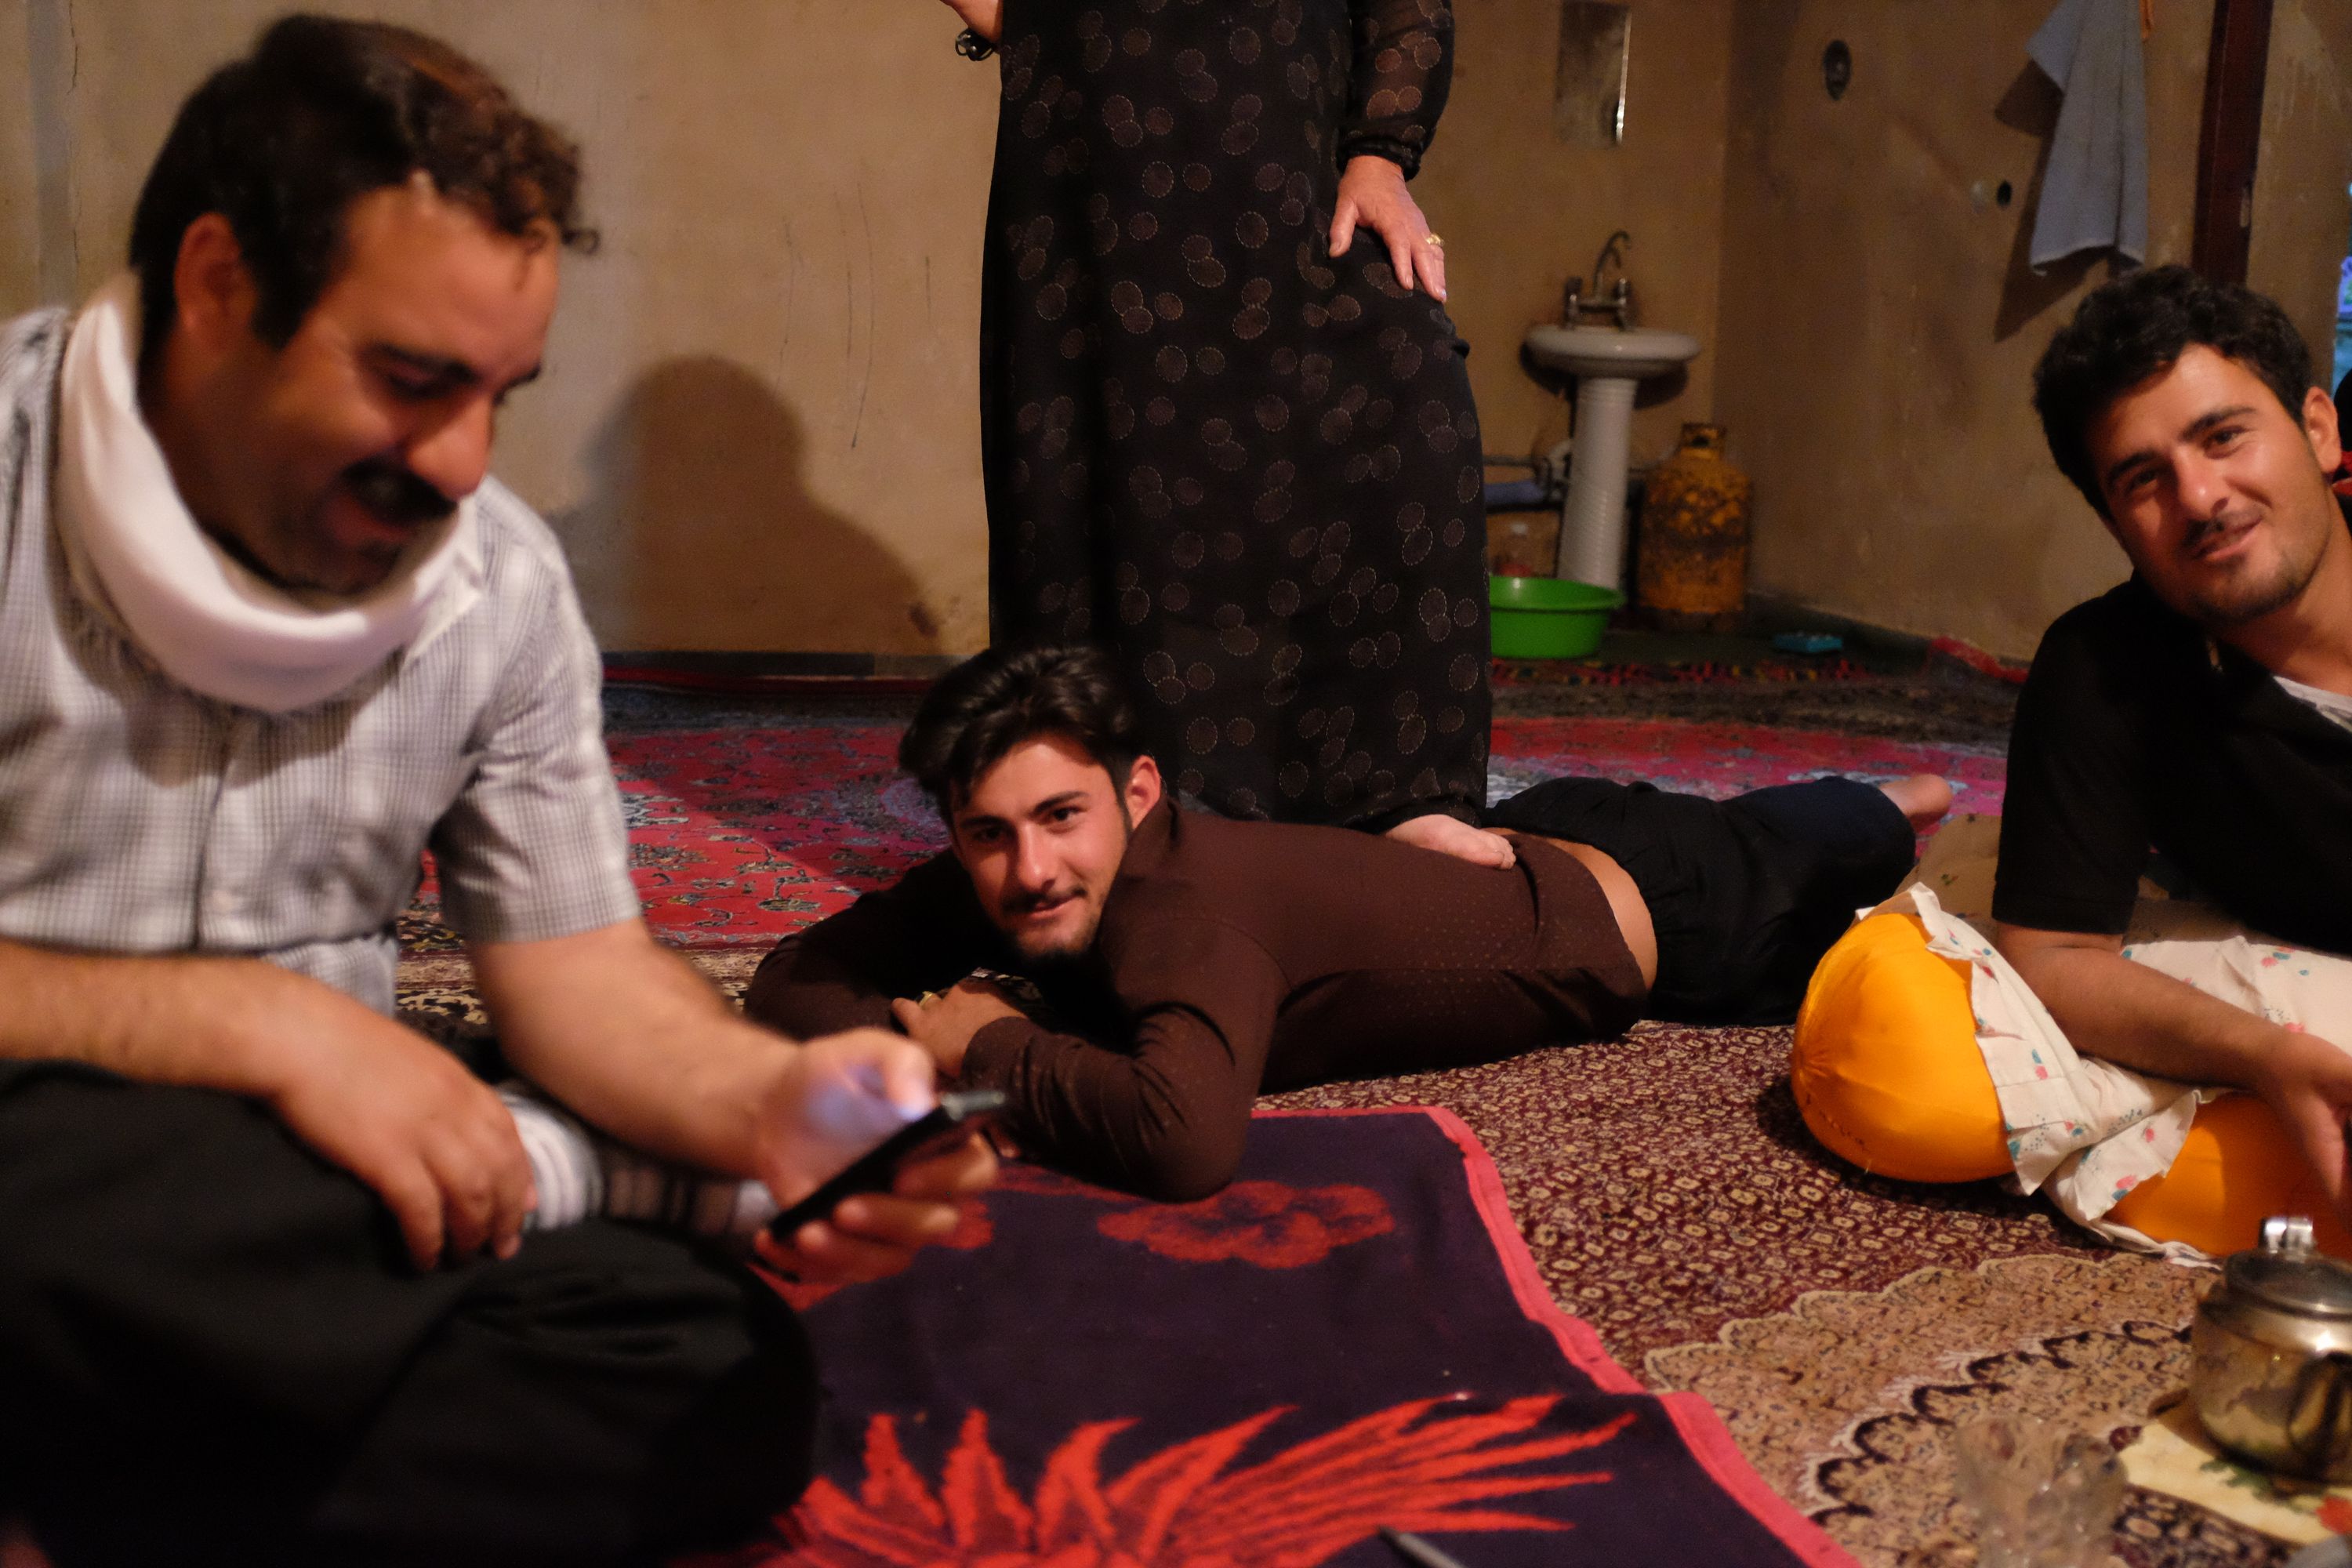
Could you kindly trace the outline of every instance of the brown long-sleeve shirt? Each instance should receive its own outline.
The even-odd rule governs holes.
[[[1636,1018],[1645,990],[1600,887],[1580,863],[1549,845],[1522,839],[1517,868],[1507,873],[1351,830],[1247,822],[1176,811],[1163,803],[1139,823],[1105,904],[1096,946],[1087,958],[1052,971],[1025,970],[980,907],[962,868],[947,854],[782,944],[764,961],[745,999],[751,1016],[798,1037],[891,1023],[890,999],[945,989],[978,967],[1027,973],[1044,992],[1053,1017],[1000,1019],[973,1037],[964,1079],[1009,1092],[1008,1129],[1026,1152],[1082,1176],[1158,1197],[1190,1198],[1221,1188],[1238,1164],[1253,1100],[1261,1090],[1495,1059],[1538,1046],[1615,1034]]]

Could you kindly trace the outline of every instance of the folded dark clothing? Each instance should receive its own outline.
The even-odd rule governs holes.
[[[1488,809],[1486,826],[1591,845],[1617,861],[1633,879],[1650,910],[1658,942],[1658,973],[1645,1009],[1649,1016],[1691,1024],[1781,1023],[1793,1017],[1813,968],[1860,909],[1892,894],[1915,861],[1916,834],[1905,815],[1882,790],[1856,781],[1833,777],[1766,788],[1721,802],[1659,790],[1651,784],[1570,778],[1539,784]]]

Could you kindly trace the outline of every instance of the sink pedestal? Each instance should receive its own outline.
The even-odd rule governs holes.
[[[1556,574],[1564,579],[1616,589],[1622,585],[1626,534],[1625,523],[1630,423],[1636,383],[1628,377],[1587,374],[1579,381],[1573,447],[1559,538]]]
[[[1662,330],[1539,325],[1529,330],[1522,344],[1528,358],[1544,368],[1578,378],[1577,410],[1556,573],[1562,578],[1613,589],[1622,586],[1630,420],[1636,385],[1642,380],[1672,373],[1700,352],[1696,338]]]

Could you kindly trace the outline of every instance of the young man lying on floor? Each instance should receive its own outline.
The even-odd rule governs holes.
[[[2011,1090],[2004,1058],[2021,1036],[1969,1022],[1988,1013],[1980,987],[2001,970],[1985,954],[1973,1008],[1956,989],[1951,1027],[1874,1031],[1887,1059],[1865,1064],[1854,1038],[1812,1040],[1814,1001],[1800,1028],[1800,1099],[1825,1142],[1883,1171],[1993,1174],[2039,1140],[2094,1173],[2050,1166],[2060,1205],[2125,1241],[2183,1241],[2212,1252],[2251,1246],[2264,1212],[2313,1212],[2331,1249],[2351,1251],[2345,1124],[2352,1101],[2352,534],[2332,481],[2343,463],[2336,406],[2314,380],[2304,340],[2273,300],[2169,266],[2128,274],[2091,293],[2039,363],[2034,398],[2053,455],[2131,562],[2131,580],[2060,616],[2041,643],[2015,718],[1992,911],[1998,952],[2063,1033],[2040,1065],[2088,1086],[2081,1112]],[[2136,896],[2154,849],[2215,914],[2193,940],[2156,929]],[[1823,968],[1823,988],[1855,989],[1834,1011],[1861,1017],[1873,966],[1842,948]],[[2252,1091],[2200,1107],[2181,1085]],[[2074,1066],[2074,1051],[2133,1071]],[[1892,1089],[1885,1097],[1850,1092],[1866,1079]],[[1943,1104],[1924,1098],[1928,1083],[1950,1085]]]
[[[1008,1132],[1029,1154],[1093,1180],[1164,1199],[1197,1199],[1229,1182],[1240,1159],[1254,1100],[1263,1090],[1491,1060],[1549,1044],[1613,1036],[1643,1015],[1717,1023],[1787,1017],[1818,957],[1862,906],[1889,893],[1914,860],[1915,826],[1941,816],[1950,791],[1924,774],[1882,789],[1839,778],[1767,789],[1722,804],[1588,779],[1538,784],[1489,812],[1492,826],[1516,835],[1514,864],[1503,868],[1343,829],[1227,820],[1176,809],[1152,758],[1136,754],[1133,714],[1107,659],[1087,648],[978,655],[939,682],[903,740],[899,760],[940,804],[951,847],[898,883],[782,943],[761,966],[745,1000],[754,1020],[801,1034],[895,1022],[933,1054],[946,1076],[1009,1092]],[[1029,1005],[975,970],[1015,973],[1036,988]]]

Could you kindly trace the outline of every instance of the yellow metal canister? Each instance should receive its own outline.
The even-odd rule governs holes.
[[[1723,457],[1724,428],[1714,424],[1685,423],[1677,452],[1650,471],[1640,514],[1637,567],[1637,602],[1657,626],[1671,630],[1736,630],[1744,606],[1753,481]]]

